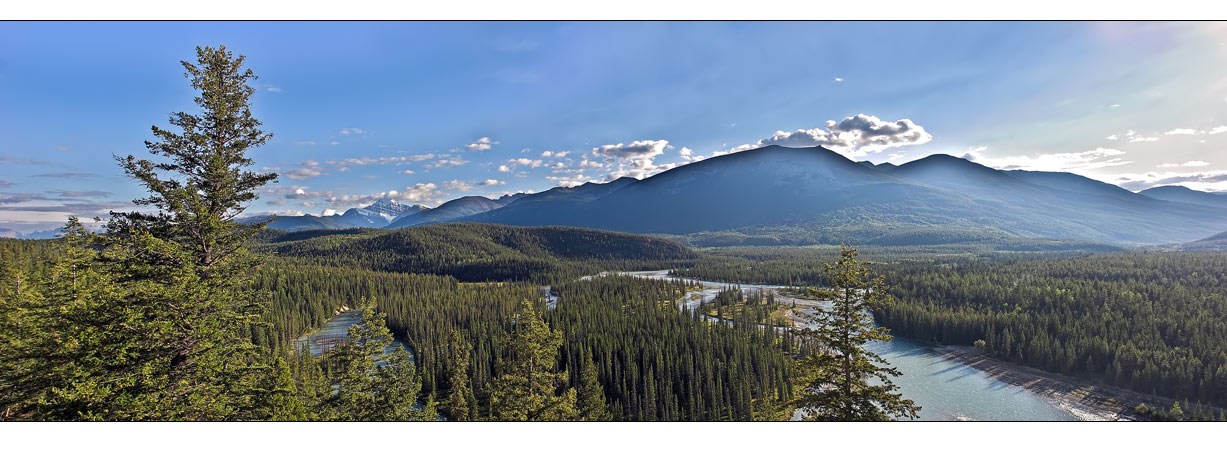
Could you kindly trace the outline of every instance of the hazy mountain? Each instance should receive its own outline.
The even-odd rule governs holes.
[[[32,240],[41,239],[52,239],[57,237],[61,232],[61,228],[57,228],[48,230],[23,233],[7,228],[0,228],[0,238],[11,238]]]
[[[1138,193],[1156,199],[1175,202],[1179,202],[1209,206],[1214,207],[1227,207],[1227,195],[1205,192],[1194,190],[1181,186],[1163,186],[1151,188]]]
[[[256,223],[272,219],[272,221],[268,224],[268,228],[287,231],[295,231],[315,229],[338,229],[354,227],[340,220],[340,215],[324,216],[305,215],[297,216],[263,215],[256,216],[238,219],[237,221],[241,223],[248,224]]]
[[[1174,243],[1204,237],[1227,226],[1227,213],[1199,206],[1161,201],[1080,176],[1064,173],[995,170],[957,157],[937,155],[896,166],[859,164],[821,147],[797,149],[774,146],[712,158],[673,169],[640,181],[629,182],[606,195],[589,200],[538,198],[533,208],[512,209],[535,198],[529,197],[503,208],[459,220],[522,225],[552,224],[589,227],[639,233],[687,234],[703,231],[739,230],[771,235],[789,235],[802,241],[829,243],[842,240],[884,244],[936,243],[992,239],[996,237],[1050,238],[1133,243]]]
[[[520,199],[524,197],[531,196],[531,193],[517,193],[511,194],[504,195],[492,201],[497,203],[502,206],[505,206]]]
[[[381,199],[365,207],[349,209],[339,216],[338,220],[352,227],[366,227],[383,228],[399,218],[429,210],[429,208],[419,205],[410,205],[401,203],[395,200]]]
[[[1186,243],[1180,246],[1181,249],[1191,251],[1227,250],[1227,232],[1223,232],[1192,242]]]
[[[1200,239],[1227,228],[1227,210],[1205,204],[1220,195],[1190,191],[1202,204],[1158,198],[1172,190],[1147,191],[1141,194],[1070,173],[997,170],[949,155],[934,155],[900,165],[854,162],[828,149],[768,147],[711,158],[669,170],[642,180],[628,178],[567,188],[559,187],[541,193],[508,195],[495,200],[474,196],[455,199],[434,209],[403,215],[386,227],[395,228],[450,222],[473,222],[528,226],[547,225],[576,226],[627,232],[679,235],[719,232],[732,238],[749,237],[757,243],[799,244],[852,242],[861,244],[898,245],[1052,239],[1127,244],[1179,243]],[[329,217],[306,217],[290,223],[282,216],[273,227],[298,230],[313,227],[349,227],[355,224],[329,225]]]
[[[558,223],[545,222],[541,219],[558,217],[559,212],[577,208],[586,203],[606,196],[638,180],[632,178],[624,177],[607,183],[587,183],[574,187],[556,187],[540,193],[523,196],[500,209],[492,210],[474,216],[466,221],[508,224],[537,225]]]
[[[386,227],[390,229],[396,229],[418,225],[442,223],[503,207],[499,203],[481,196],[467,196],[444,203],[435,208],[400,217]]]

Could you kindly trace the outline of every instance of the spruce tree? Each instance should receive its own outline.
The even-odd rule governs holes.
[[[181,132],[152,127],[156,140],[145,144],[159,162],[133,157],[117,158],[127,174],[145,186],[150,196],[134,201],[146,210],[113,214],[104,234],[91,243],[102,271],[116,286],[108,294],[99,289],[77,295],[61,290],[57,302],[83,311],[51,343],[73,344],[72,352],[86,358],[44,404],[47,414],[117,419],[225,420],[242,418],[250,411],[262,378],[270,378],[268,362],[249,339],[263,308],[262,297],[247,288],[249,272],[258,262],[244,245],[264,225],[242,225],[233,221],[256,196],[256,190],[277,176],[244,170],[253,163],[246,152],[270,139],[248,108],[255,74],[242,68],[244,58],[222,48],[197,47],[197,63],[181,62],[197,95],[198,114],[182,112],[171,114],[170,122]],[[68,336],[77,331],[97,331],[101,336],[79,342]]]
[[[888,301],[883,277],[869,279],[869,265],[858,260],[858,252],[853,248],[842,244],[840,260],[825,266],[826,279],[832,286],[828,289],[810,289],[812,298],[832,300],[832,305],[813,314],[803,314],[815,327],[802,330],[797,334],[819,349],[810,353],[799,362],[801,378],[795,403],[805,420],[870,421],[892,420],[896,417],[915,418],[919,408],[911,400],[903,399],[890,379],[902,374],[894,368],[883,366],[886,362],[877,354],[864,349],[864,345],[871,341],[890,341],[891,337],[886,329],[875,326],[868,311],[883,307]]]
[[[470,404],[473,397],[471,383],[468,374],[472,346],[464,337],[460,331],[453,331],[449,343],[451,373],[449,381],[450,389],[448,403],[448,415],[451,420],[460,421],[472,420]]]
[[[285,421],[302,421],[307,420],[305,408],[299,399],[291,370],[284,357],[278,356],[274,360],[274,377],[263,380],[264,386],[260,388],[255,405],[256,409],[252,410],[251,419],[258,420]]]
[[[160,382],[150,370],[144,354],[158,346],[156,339],[132,332],[145,321],[138,311],[128,308],[125,302],[137,294],[114,279],[115,271],[99,255],[113,250],[98,251],[96,236],[86,231],[75,217],[66,224],[64,238],[57,244],[63,255],[40,284],[41,297],[26,292],[22,296],[15,333],[21,338],[4,349],[0,367],[0,394],[5,404],[36,420],[85,420],[148,419],[156,416],[157,390]]]
[[[583,353],[584,357],[577,396],[576,406],[580,420],[589,421],[609,421],[611,417],[608,411],[603,387],[598,380],[598,370],[593,360],[591,353]]]
[[[386,326],[384,313],[376,311],[374,303],[363,301],[359,308],[362,316],[360,322],[350,327],[344,342],[330,353],[326,361],[331,373],[331,394],[325,396],[321,404],[325,420],[368,421],[403,421],[436,420],[435,403],[431,400],[418,407],[422,383],[416,371],[411,354],[401,346],[390,353],[385,352],[393,342],[392,334]]]
[[[517,313],[513,332],[499,361],[500,374],[491,384],[490,396],[492,419],[504,421],[552,421],[573,420],[578,417],[575,408],[576,392],[574,388],[563,391],[562,395],[558,395],[559,386],[567,382],[567,371],[556,371],[558,350],[562,343],[562,332],[552,330],[538,315],[531,300],[523,300]]]

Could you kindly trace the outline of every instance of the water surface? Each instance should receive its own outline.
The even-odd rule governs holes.
[[[323,326],[309,334],[296,339],[293,344],[296,351],[301,349],[303,344],[309,344],[310,351],[313,356],[318,356],[331,349],[330,340],[343,338],[347,336],[348,329],[361,321],[361,310],[353,310],[336,315],[327,321]],[[393,352],[400,346],[412,352],[408,344],[398,339],[394,339],[392,343],[385,349],[385,354]]]

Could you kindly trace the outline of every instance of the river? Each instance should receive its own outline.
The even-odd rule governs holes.
[[[865,348],[882,356],[890,365],[901,371],[902,375],[893,379],[904,398],[914,400],[920,407],[919,420],[939,421],[954,420],[998,421],[1073,421],[1081,419],[1071,411],[1078,408],[1062,405],[1060,401],[1031,391],[1023,387],[1001,381],[978,369],[952,360],[928,345],[903,338],[895,338],[888,342],[872,342]],[[722,288],[737,284],[721,282],[686,279],[699,284],[704,288],[686,294],[681,304],[694,308],[702,301],[710,301]],[[672,279],[667,270],[654,271],[622,272],[622,274],[658,279]],[[742,291],[774,290],[785,286],[740,284]]]
[[[320,328],[295,340],[293,344],[296,351],[301,349],[303,344],[309,344],[310,350],[313,356],[319,356],[332,347],[332,340],[338,340],[345,337],[349,328],[361,321],[361,310],[353,310],[341,313],[331,318]],[[385,354],[395,351],[397,347],[402,347],[412,352],[411,348],[403,341],[396,339],[385,349]]]
[[[896,338],[888,342],[871,342],[866,348],[880,355],[892,366],[901,371],[902,375],[893,379],[904,398],[914,400],[920,407],[919,420],[939,421],[956,420],[999,421],[1068,421],[1081,420],[1073,413],[1078,409],[1020,386],[1001,381],[983,371],[951,359],[931,346],[904,338]],[[310,345],[311,353],[317,356],[325,351],[328,343],[319,339],[344,337],[348,328],[361,320],[361,311],[348,311],[333,317],[319,329],[296,340],[294,344],[297,350],[305,343]],[[678,305],[696,308],[702,301],[711,301],[721,289],[737,284],[687,279],[702,286],[700,290],[688,292]],[[658,279],[672,279],[666,270],[655,271],[619,272],[628,275]],[[742,291],[775,290],[785,286],[740,284]],[[543,290],[551,309],[558,301],[546,285]],[[391,352],[398,346],[412,351],[404,341],[396,340],[385,350]]]

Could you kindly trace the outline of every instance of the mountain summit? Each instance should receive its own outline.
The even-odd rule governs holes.
[[[1124,244],[1180,243],[1205,237],[1227,228],[1227,211],[1210,205],[1152,197],[1070,173],[997,170],[950,155],[933,155],[900,165],[858,163],[822,147],[796,148],[771,146],[705,159],[640,180],[627,178],[493,200],[476,196],[462,197],[430,210],[402,215],[386,227],[395,228],[450,222],[475,222],[528,226],[551,225],[586,227],[634,233],[685,234],[717,232],[771,237],[779,243],[805,244],[850,242],[887,245],[981,241],[1000,239],[1065,239]],[[1204,194],[1197,199],[1217,200],[1218,195]]]

